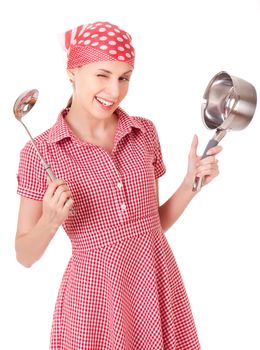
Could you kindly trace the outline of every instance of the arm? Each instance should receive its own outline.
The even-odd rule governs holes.
[[[51,183],[50,182],[42,201],[38,201],[21,196],[15,244],[16,254],[17,260],[26,267],[29,267],[41,257],[60,226],[69,214],[69,211],[74,201],[70,198],[71,194],[68,188],[62,180],[56,180]]]
[[[16,255],[17,259],[20,263],[26,267],[29,267],[41,257],[58,228],[49,224],[43,220],[42,215],[42,202],[34,200],[21,196],[20,203],[20,207],[18,216],[18,220],[16,238],[15,243]]]
[[[217,154],[222,150],[222,146],[218,146],[211,148],[208,152],[208,157],[201,160],[196,153],[198,144],[198,140],[196,136],[194,136],[189,155],[188,166],[187,173],[182,183],[176,191],[163,205],[159,206],[159,200],[158,198],[159,213],[160,217],[161,225],[165,233],[172,225],[173,225],[182,214],[188,205],[197,193],[192,191],[194,180],[196,176],[201,177],[205,176],[205,184],[208,184],[212,179],[216,177],[219,173],[217,163],[215,156]],[[158,179],[157,181],[157,195],[159,199],[158,188]]]

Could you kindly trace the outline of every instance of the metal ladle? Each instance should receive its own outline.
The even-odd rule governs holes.
[[[17,99],[14,104],[13,109],[14,114],[16,119],[23,125],[29,136],[36,150],[43,165],[43,166],[51,180],[55,180],[57,178],[56,177],[51,168],[45,161],[42,156],[37,146],[28,129],[24,123],[22,122],[22,118],[31,110],[37,101],[37,100],[39,93],[37,89],[31,89],[33,90],[28,90],[22,93]]]

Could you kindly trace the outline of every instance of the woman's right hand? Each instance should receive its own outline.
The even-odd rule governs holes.
[[[61,225],[68,216],[73,204],[73,200],[71,196],[71,192],[63,179],[58,179],[51,181],[48,177],[47,181],[48,183],[48,187],[43,198],[42,207],[42,219],[50,224],[57,226],[57,229]]]

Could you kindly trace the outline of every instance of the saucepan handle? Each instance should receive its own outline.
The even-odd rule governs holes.
[[[193,192],[197,192],[200,191],[201,187],[203,186],[204,178],[205,177],[196,177],[193,186]],[[202,159],[203,159],[207,157],[207,151],[211,148],[215,146],[219,143],[219,141],[214,139],[211,139],[208,143],[201,158]]]

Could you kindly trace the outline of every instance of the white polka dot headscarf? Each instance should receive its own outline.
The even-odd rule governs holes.
[[[116,61],[125,62],[134,67],[135,51],[131,43],[131,36],[119,27],[108,22],[96,22],[94,23],[85,25],[81,25],[65,33],[63,38],[68,57],[67,66],[68,69],[78,67],[87,64],[100,61]]]

